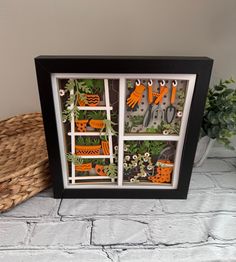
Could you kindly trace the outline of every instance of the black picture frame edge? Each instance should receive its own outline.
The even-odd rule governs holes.
[[[39,92],[44,124],[51,173],[53,178],[54,198],[137,198],[184,199],[187,197],[192,170],[195,153],[197,145],[207,92],[213,64],[213,59],[206,57],[154,57],[139,57],[93,56],[39,56],[35,58],[35,63]],[[51,73],[148,73],[187,74],[197,74],[194,92],[192,100],[192,104],[189,115],[180,165],[180,175],[177,189],[117,189],[65,189],[63,185],[62,171],[61,164],[56,122],[54,106],[48,107],[48,103],[53,105],[53,98],[51,82]]]

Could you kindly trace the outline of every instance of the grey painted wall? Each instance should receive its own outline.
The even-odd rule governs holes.
[[[0,0],[0,77],[1,81],[0,88],[0,119],[22,113],[40,110],[33,58],[41,54],[82,54],[115,55],[191,55],[195,56],[202,55],[211,57],[215,59],[212,83],[222,78],[226,78],[230,76],[235,76],[236,66],[236,0],[230,0],[142,0],[102,0],[98,1],[86,0],[38,0]]]

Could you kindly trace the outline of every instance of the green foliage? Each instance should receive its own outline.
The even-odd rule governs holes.
[[[133,116],[132,115],[126,120],[129,120],[125,122],[125,132],[128,133],[132,132],[132,128],[135,127],[136,127],[142,124],[143,122],[143,116],[139,115]]]
[[[104,91],[104,81],[101,79],[95,79],[94,81],[93,79],[94,93],[99,94],[101,95]]]
[[[63,122],[70,121],[71,121],[71,114],[73,113],[75,117],[75,119],[79,119],[80,115],[79,110],[77,107],[77,103],[78,99],[86,103],[87,101],[86,94],[98,93],[102,93],[104,89],[104,85],[103,80],[97,80],[87,79],[83,80],[69,79],[66,84],[65,86],[65,90],[64,91],[69,94],[68,98],[65,104],[65,108],[62,113],[63,121]],[[73,91],[73,94],[71,94],[71,91]]]
[[[177,99],[178,103],[176,107],[177,111],[183,111],[184,107],[185,99],[185,91],[179,90],[178,89],[176,96],[177,94]]]
[[[126,141],[125,145],[127,148],[127,152],[130,154],[144,154],[147,152],[151,154],[152,155],[159,155],[166,145],[166,143],[162,141],[150,141],[146,140],[144,141]]]
[[[76,145],[90,146],[91,145],[99,145],[100,143],[100,139],[93,139],[89,137],[78,137],[76,141]]]
[[[180,123],[178,122],[173,122],[169,124],[164,122],[161,122],[161,127],[162,133],[165,129],[166,130],[168,131],[170,135],[179,134],[180,128]]]
[[[91,119],[100,120],[104,120],[106,117],[106,115],[104,111],[90,111],[88,114],[88,118]]]
[[[87,119],[87,111],[78,110],[76,117],[76,120],[83,120]]]
[[[146,132],[151,133],[157,133],[161,132],[160,129],[161,128],[156,128],[152,126],[153,127],[146,128]]]
[[[134,85],[133,84],[131,80],[127,80],[127,87],[128,89],[132,89]]]
[[[86,163],[90,163],[92,162],[93,164],[104,165],[105,163],[105,159],[82,159],[81,157],[74,154],[67,153],[66,156],[67,160],[70,162],[71,162],[76,165],[81,165]]]
[[[139,115],[135,115],[137,116],[130,116],[129,120],[131,123],[133,128],[134,127],[135,127],[142,124],[143,122],[143,116]]]
[[[66,156],[67,160],[70,162],[71,162],[76,165],[80,165],[84,163],[84,160],[88,160],[86,159],[82,159],[79,157],[73,154],[71,154],[67,153]]]
[[[113,129],[112,125],[118,125],[110,120],[106,119],[103,120],[103,121],[105,125],[104,126],[100,131],[100,137],[102,137],[102,132],[105,132],[105,135],[103,136],[105,140],[107,140],[107,136],[110,134],[115,135],[117,135],[117,132]]]
[[[125,122],[124,129],[125,133],[130,133],[132,130],[132,126],[130,126],[129,122]]]
[[[112,178],[113,178],[117,177],[118,171],[117,165],[113,163],[112,163],[108,165],[105,165],[104,167],[104,171],[106,175]]]
[[[221,80],[219,83],[209,90],[207,98],[203,120],[202,125],[202,135],[207,135],[211,138],[216,139],[221,143],[223,143],[227,148],[234,149],[231,145],[229,138],[236,134],[236,90],[227,86],[236,82],[231,78],[231,79],[223,81]]]

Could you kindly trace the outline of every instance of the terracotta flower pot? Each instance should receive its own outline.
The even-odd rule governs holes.
[[[86,128],[88,121],[89,120],[77,120],[75,121],[78,132],[86,132]]]
[[[93,128],[97,129],[101,129],[104,128],[105,124],[103,120],[98,120],[92,119],[89,121],[89,125]]]
[[[76,165],[75,166],[75,170],[78,171],[82,172],[83,171],[88,171],[92,169],[92,163],[84,163],[86,164]]]
[[[104,167],[105,166],[101,165],[96,164],[95,169],[97,175],[102,176],[107,176],[104,172]]]
[[[109,146],[109,142],[107,141],[103,141],[101,142],[102,150],[104,155],[109,155],[110,153]]]
[[[95,94],[86,94],[85,97],[86,95],[86,100],[88,101],[83,101],[79,99],[78,100],[79,105],[82,106],[97,106],[100,101],[100,99],[99,95]]]
[[[75,148],[76,154],[81,156],[98,155],[100,154],[101,145],[92,145],[94,146],[88,145],[83,146],[81,145],[76,145]]]

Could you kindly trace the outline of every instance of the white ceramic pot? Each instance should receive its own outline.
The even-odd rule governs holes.
[[[194,167],[198,167],[201,166],[207,157],[211,149],[214,144],[216,139],[213,139],[207,136],[203,136],[205,137],[200,138],[197,148],[194,161]]]

